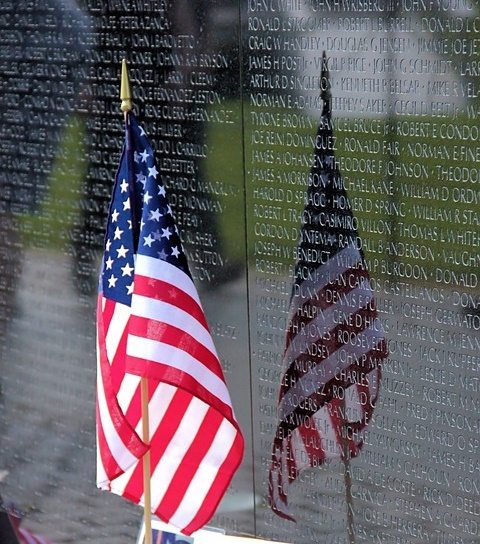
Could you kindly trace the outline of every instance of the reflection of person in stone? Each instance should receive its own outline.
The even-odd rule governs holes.
[[[233,1],[221,2],[214,8],[210,0],[182,0],[170,3],[163,13],[146,9],[141,14],[133,11],[128,16],[139,19],[146,15],[155,20],[166,19],[169,27],[162,30],[135,30],[135,36],[151,43],[161,37],[166,39],[156,46],[148,45],[141,47],[142,51],[149,51],[156,60],[153,65],[142,65],[135,61],[135,55],[140,48],[128,47],[132,40],[132,29],[122,29],[117,21],[124,13],[105,6],[98,30],[96,56],[99,60],[98,67],[104,67],[112,52],[117,52],[129,61],[135,106],[157,151],[157,159],[161,162],[162,158],[186,159],[193,165],[194,173],[177,172],[161,169],[160,174],[172,196],[192,197],[192,191],[180,189],[175,184],[175,179],[187,179],[189,187],[200,187],[206,175],[206,159],[198,156],[187,156],[184,152],[171,156],[163,149],[181,144],[195,144],[197,149],[204,147],[207,142],[207,124],[193,115],[199,105],[188,100],[180,103],[170,100],[155,99],[153,103],[157,111],[164,105],[168,107],[179,107],[184,114],[183,118],[173,120],[149,113],[146,101],[135,100],[135,96],[159,95],[159,88],[173,91],[194,89],[192,72],[215,73],[215,83],[204,86],[201,90],[221,90],[222,95],[233,96],[239,92],[238,69],[238,45],[233,29],[237,27],[238,8]],[[77,286],[84,291],[93,291],[96,287],[96,273],[94,269],[95,253],[101,249],[109,193],[116,166],[92,161],[84,196],[83,216],[75,232],[74,253],[77,260]],[[172,197],[173,212],[183,212],[190,217],[194,216],[199,221],[179,225],[188,252],[188,240],[197,235],[199,230],[211,235],[216,250],[220,252],[221,237],[216,212],[206,209],[180,209]],[[188,53],[199,59],[204,53],[213,56],[221,51],[232,60],[232,65],[222,70],[214,66],[180,63],[180,65],[169,63],[168,59],[173,57],[182,58]],[[115,133],[113,127],[101,131],[94,127],[88,138],[92,150],[105,149],[97,144],[107,132],[111,141],[118,140],[117,146],[112,145],[111,156],[120,152],[122,132]],[[94,100],[109,113],[116,104],[114,96],[95,95]],[[214,267],[211,271],[216,277],[213,283],[229,278],[229,274]],[[111,122],[111,117],[97,112],[94,117],[104,126]],[[154,79],[143,78],[141,74],[147,70],[154,70]],[[160,130],[166,124],[177,127],[176,131]],[[109,44],[118,43],[125,44],[125,50]],[[101,84],[94,76],[89,84]],[[93,65],[91,72],[96,73],[97,65]],[[105,172],[100,179],[98,170]],[[120,125],[121,115],[119,110],[118,119]],[[219,25],[219,18],[225,22]],[[167,60],[161,63],[159,57]]]
[[[55,198],[51,193],[52,171],[64,137],[64,126],[71,120],[80,86],[76,67],[85,54],[79,37],[85,24],[85,17],[72,0],[48,0],[33,8],[12,5],[11,10],[7,7],[2,9],[1,30],[15,27],[16,46],[2,45],[3,52],[10,47],[9,70],[0,73],[1,88],[10,90],[16,98],[0,104],[0,126],[4,127],[1,147],[4,167],[0,175],[0,342],[4,338],[15,309],[16,292],[22,270],[23,248],[26,244],[43,247],[54,247],[58,235],[48,227],[55,222],[53,215],[56,210],[69,214],[67,209],[60,210],[58,203],[52,204]],[[72,180],[75,174],[71,169],[65,176]],[[62,222],[60,212],[55,220]]]
[[[228,68],[219,68],[207,60],[199,66],[180,66],[176,68],[182,75],[182,88],[196,89],[192,80],[192,72],[202,72],[212,77],[213,82],[204,89],[217,91],[226,99],[238,97],[240,88],[239,80],[238,45],[235,29],[238,25],[238,6],[232,1],[215,2],[219,4],[213,9],[211,0],[182,0],[173,4],[171,12],[173,31],[176,35],[189,35],[195,39],[195,54],[199,59],[203,54],[205,59],[214,59],[220,52],[229,62]],[[220,229],[217,213],[210,210],[197,210],[193,212],[199,217],[203,230],[212,235],[215,251],[222,253],[224,243]],[[183,141],[203,147],[207,142],[207,132],[209,128],[207,123],[199,121],[182,121],[182,128],[184,135]],[[211,267],[209,271],[213,279],[210,288],[229,280],[243,269],[233,262],[228,268],[225,264],[221,271],[215,265],[204,263],[205,268]],[[206,159],[196,157],[195,162],[196,173],[192,182],[200,187],[206,179]],[[194,234],[192,227],[183,226],[185,246],[188,252],[189,246],[188,239],[190,234]],[[197,105],[192,103],[189,107],[193,111]]]

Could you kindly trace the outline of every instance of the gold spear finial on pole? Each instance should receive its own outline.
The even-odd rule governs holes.
[[[126,59],[123,59],[122,62],[121,81],[120,98],[122,102],[120,108],[125,114],[133,109],[132,95],[128,73],[127,64]]]

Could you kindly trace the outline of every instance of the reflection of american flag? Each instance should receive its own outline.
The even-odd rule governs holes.
[[[331,100],[327,68],[325,59],[322,75],[324,107],[315,143],[314,163],[310,175],[306,206],[303,215],[301,238],[297,251],[297,260],[284,356],[285,372],[282,379],[278,406],[279,422],[274,440],[269,478],[270,503],[274,512],[284,518],[294,520],[288,509],[288,488],[302,469],[317,466],[331,459],[350,458],[358,454],[362,444],[361,432],[372,416],[381,377],[379,363],[387,354],[383,330],[378,318],[372,289],[364,258],[359,246],[356,222],[348,202],[342,179],[335,162],[331,118]]]
[[[165,194],[165,188],[159,183],[151,145],[133,115],[128,114],[126,126],[126,142],[116,179],[108,221],[97,312],[98,362],[97,416],[98,448],[97,480],[99,487],[115,492],[137,503],[143,503],[143,468],[141,458],[148,449],[141,439],[140,378],[149,377],[149,400],[152,510],[157,516],[188,534],[205,524],[214,512],[241,460],[243,449],[243,439],[235,419],[220,364],[188,266]]]

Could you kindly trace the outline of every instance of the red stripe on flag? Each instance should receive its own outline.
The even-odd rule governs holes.
[[[153,278],[139,275],[135,275],[134,288],[134,293],[143,296],[156,300],[167,302],[183,310],[192,316],[208,330],[208,325],[206,321],[204,313],[202,309],[195,299],[182,290],[167,282]]]
[[[141,390],[140,380],[133,394],[126,410],[125,411],[125,416],[128,421],[133,428],[136,428],[141,419],[142,415]],[[150,384],[150,380],[148,383]]]
[[[128,336],[128,327],[126,327],[122,335],[118,344],[116,352],[111,363],[111,367],[112,387],[115,395],[117,395],[125,375],[125,358],[126,348]]]
[[[105,437],[101,423],[99,411],[98,402],[96,408],[97,418],[97,438],[99,451],[102,462],[103,468],[110,481],[124,472],[116,462],[110,450],[109,446]]]
[[[129,356],[129,370],[131,373],[160,381],[182,389],[206,403],[212,406],[232,422],[234,421],[232,407],[222,401],[194,378],[190,375],[167,364],[161,363],[154,361]]]
[[[286,462],[288,479],[295,479],[298,474],[298,469],[295,457],[295,454],[292,442],[292,434],[287,440],[285,444],[286,454],[285,458]]]
[[[222,422],[223,418],[216,410],[209,409],[206,414],[204,419],[198,429],[196,435],[177,470],[165,495],[158,508],[167,519],[171,518],[179,506],[192,479],[211,445]]]
[[[147,338],[173,346],[184,351],[196,359],[199,365],[203,365],[223,380],[223,373],[217,356],[206,347],[185,331],[167,323],[160,322],[145,318],[132,315],[130,319],[129,332],[133,335],[143,338]],[[161,346],[158,351],[161,352]]]
[[[97,310],[97,316],[100,315],[103,320],[105,330],[108,331],[116,306],[116,302],[104,297],[100,294],[99,298]],[[103,309],[101,308],[103,304]]]
[[[308,415],[311,415],[325,405],[329,406],[333,400],[337,400],[334,395],[335,393],[335,387],[341,387],[346,388],[354,385],[336,374],[320,391],[316,391],[306,398],[302,405],[313,407],[307,410],[303,408],[298,407],[290,413],[286,420],[280,422],[278,428],[281,429],[284,435],[288,435],[288,429],[293,429],[302,424],[302,418]],[[383,350],[379,352],[371,350],[366,354],[357,362],[352,364],[348,367],[348,371],[355,372],[358,374],[366,375],[378,366],[379,360],[385,357]],[[351,427],[365,426],[364,422],[354,422]],[[381,346],[383,342],[377,345]],[[292,416],[296,414],[296,418]],[[289,422],[293,419],[293,423]]]
[[[314,461],[315,459],[318,463],[322,463],[326,457],[324,449],[322,444],[321,435],[316,428],[308,428],[304,425],[299,426],[299,433],[303,443],[305,449],[308,455],[309,461],[310,466],[315,466]]]
[[[101,379],[103,386],[108,411],[116,432],[121,440],[124,446],[127,447],[131,454],[139,458],[148,450],[147,446],[143,443],[129,423],[122,412],[112,386],[112,380],[111,371],[106,351],[105,340],[105,332],[101,313],[99,313],[99,317],[97,321],[98,329],[98,343]],[[101,312],[101,297],[99,297],[99,303],[97,311]],[[98,419],[98,425],[101,426],[101,419]]]
[[[186,392],[178,389],[172,398],[168,407],[158,427],[151,437],[150,444],[150,455],[151,475],[153,473],[176,431],[192,398],[192,396]],[[122,495],[137,503],[143,492],[143,463],[137,463],[137,464]]]
[[[124,445],[128,448],[131,453],[137,457],[141,457],[147,449],[145,445],[140,439],[136,433],[135,429],[131,426],[126,418],[123,414],[113,390],[111,377],[107,377],[104,375],[109,374],[108,369],[104,368],[109,364],[104,359],[100,354],[101,364],[101,372],[108,412],[118,435],[121,439]]]
[[[213,515],[223,495],[224,491],[230,483],[236,470],[240,464],[243,454],[243,439],[240,433],[237,432],[231,448],[225,460],[218,469],[216,477],[199,510],[197,515],[192,519],[191,523],[182,530],[188,536],[199,527],[201,527],[207,523]]]
[[[345,344],[340,337],[348,337],[354,333],[357,335],[368,328],[369,320],[374,320],[376,316],[372,316],[372,311],[366,307],[348,316],[348,322],[344,321],[338,324],[332,329],[328,333],[327,337],[323,337],[314,342],[310,342],[308,337],[305,338],[304,344],[302,352],[289,366],[285,372],[280,391],[279,401],[283,398],[290,388],[291,383],[296,383],[301,377],[318,368],[320,378],[322,369],[320,364],[328,357],[332,355]],[[314,344],[316,347],[314,356],[310,355],[308,351]]]
[[[345,405],[342,400],[337,398],[333,398],[329,403],[327,408],[336,438],[336,443],[339,444],[343,452],[344,445],[344,441],[340,433],[339,427],[347,424]],[[340,413],[345,417],[338,417]]]
[[[51,544],[51,542],[44,538],[40,536],[33,533],[27,529],[19,528],[18,533],[20,544]]]
[[[136,428],[141,420],[142,416],[141,389],[141,385],[140,380],[133,394],[129,403],[128,407],[125,412],[125,415],[132,427]],[[148,399],[150,403],[150,401],[160,383],[155,380],[147,380],[148,390]]]
[[[293,329],[299,330],[311,321],[336,304],[340,297],[361,286],[363,283],[370,288],[368,271],[362,269],[350,268],[330,282],[302,304],[291,318],[286,337],[286,350],[290,344],[292,340],[296,335]]]

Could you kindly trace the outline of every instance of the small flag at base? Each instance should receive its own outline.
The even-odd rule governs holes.
[[[23,527],[21,527],[22,518],[23,514],[12,504],[5,506],[2,502],[0,497],[0,544],[53,544],[50,540]]]
[[[152,520],[152,544],[246,544],[288,544],[290,543],[259,539],[254,537],[234,536],[226,535],[224,530],[212,527],[198,530],[191,535],[191,537],[186,537],[176,532],[174,528],[158,520]],[[143,544],[145,532],[144,524],[142,524],[136,544]]]

